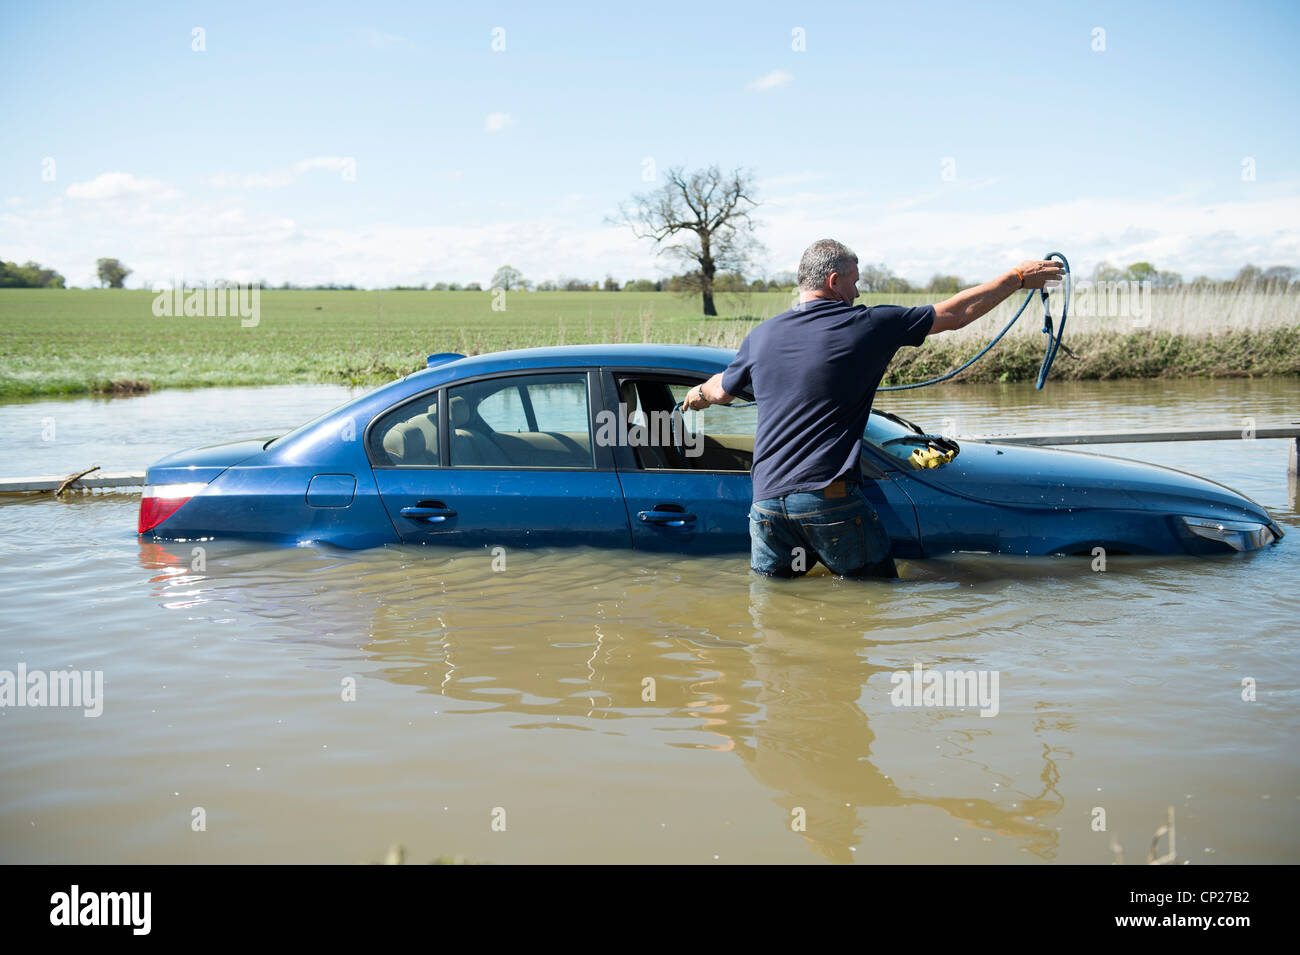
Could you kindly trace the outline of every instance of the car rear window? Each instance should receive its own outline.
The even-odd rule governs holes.
[[[371,429],[369,450],[372,461],[379,466],[410,467],[431,467],[439,465],[439,440],[438,435],[437,392],[430,392],[398,406],[381,417]]]
[[[454,467],[518,468],[595,468],[591,432],[587,374],[577,372],[507,376],[468,383],[448,389],[450,425],[450,465]]]

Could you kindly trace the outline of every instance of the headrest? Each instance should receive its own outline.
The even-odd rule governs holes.
[[[458,396],[451,399],[449,404],[451,421],[454,428],[463,428],[469,423],[470,413],[469,403],[464,397]]]
[[[425,436],[418,428],[408,423],[403,423],[389,430],[383,440],[383,445],[395,464],[417,464],[422,462],[427,453]]]

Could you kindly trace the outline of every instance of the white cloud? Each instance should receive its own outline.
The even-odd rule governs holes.
[[[757,186],[761,191],[793,185],[800,185],[825,178],[825,173],[804,171],[795,173],[762,178],[757,181]]]
[[[487,115],[484,126],[485,131],[491,133],[503,132],[507,127],[514,125],[515,121],[512,117],[510,113],[502,112],[494,112]]]
[[[199,180],[205,185],[215,188],[229,189],[240,188],[282,188],[290,185],[305,173],[314,170],[325,170],[344,174],[349,168],[355,172],[356,160],[350,157],[322,156],[302,160],[287,168],[246,174],[220,173],[205,177]]]
[[[972,282],[992,277],[1016,262],[1058,250],[1068,256],[1076,274],[1084,274],[1103,258],[1119,265],[1146,259],[1162,269],[1181,272],[1188,279],[1202,273],[1217,277],[1229,276],[1248,261],[1262,266],[1300,262],[1300,189],[1293,183],[1267,196],[1209,204],[1170,196],[1137,200],[1103,197],[1074,199],[1018,208],[983,209],[945,206],[941,194],[885,201],[862,194],[841,195],[808,193],[774,198],[759,209],[759,237],[771,248],[770,267],[774,270],[793,269],[808,241],[825,236],[837,237],[853,248],[864,262],[882,262],[909,279],[923,280],[937,272],[955,273]]]
[[[607,272],[621,279],[662,275],[668,268],[655,260],[650,244],[638,242],[628,230],[604,226],[598,214],[569,213],[558,207],[544,215],[518,215],[487,223],[471,212],[462,219],[409,227],[377,221],[340,221],[326,215],[306,222],[274,214],[259,201],[245,205],[226,196],[209,199],[189,198],[176,205],[133,204],[131,208],[70,204],[58,215],[46,209],[0,210],[0,259],[33,259],[61,270],[74,285],[94,284],[95,258],[114,255],[135,271],[128,284],[141,288],[180,279],[321,283],[353,283],[365,287],[445,281],[486,283],[497,268],[508,261],[534,281],[568,275],[599,281]]]
[[[294,169],[296,173],[300,173],[316,169],[322,169],[341,172],[350,167],[355,167],[355,160],[349,157],[324,156],[305,159],[295,164]]]
[[[367,45],[374,49],[389,49],[397,47],[413,46],[412,42],[406,38],[399,35],[389,33],[373,28],[366,27],[360,31],[361,38]]]
[[[290,185],[294,179],[293,172],[286,170],[258,173],[251,173],[242,175],[228,174],[218,174],[203,181],[210,185],[221,188],[280,188]]]
[[[64,193],[70,198],[93,200],[108,200],[132,197],[160,200],[177,198],[182,194],[173,187],[159,180],[137,177],[129,173],[117,172],[108,172],[101,175],[90,181],[71,184]]]
[[[769,91],[786,85],[793,80],[793,75],[785,71],[777,69],[770,72],[750,82],[746,88],[757,91]]]

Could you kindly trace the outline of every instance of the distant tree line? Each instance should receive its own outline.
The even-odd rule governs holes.
[[[273,287],[282,290],[309,290],[316,291],[321,290],[340,291],[344,290],[351,291],[360,291],[365,290],[353,284],[339,284],[335,283],[317,284],[296,284],[285,281],[281,285]],[[260,283],[263,288],[272,288],[264,283]]]
[[[0,259],[0,288],[54,288],[63,289],[67,287],[65,277],[55,270],[43,267],[31,260],[21,265]],[[102,285],[111,288],[122,288],[126,278],[133,271],[114,258],[99,258],[97,262],[97,273]]]
[[[29,261],[21,265],[0,259],[0,288],[66,288],[65,277],[54,270],[41,267],[38,263]]]
[[[1127,281],[1148,284],[1153,288],[1170,289],[1186,287],[1270,291],[1300,291],[1300,268],[1289,266],[1258,267],[1252,264],[1244,265],[1232,279],[1216,280],[1203,275],[1186,282],[1178,272],[1160,270],[1144,260],[1121,268],[1104,261],[1095,267],[1090,277],[1094,283]],[[495,271],[488,289],[539,291],[612,291],[700,293],[704,280],[698,269],[663,279],[634,279],[621,282],[607,274],[602,282],[563,276],[534,283],[508,264]],[[925,284],[915,284],[900,276],[883,264],[860,265],[859,290],[864,293],[881,294],[925,293],[950,296],[968,285],[957,275],[934,274]],[[740,271],[721,271],[714,274],[709,286],[715,292],[791,292],[796,284],[796,273],[785,271],[766,278],[746,278]],[[64,276],[35,262],[17,263],[0,260],[0,288],[67,288]],[[119,289],[132,271],[115,258],[100,258],[96,264],[101,285]],[[397,285],[389,288],[395,291],[484,291],[480,283],[439,282],[416,285]],[[355,284],[297,284],[286,282],[274,287],[263,280],[256,284],[266,289],[328,291],[363,291]],[[186,282],[190,288],[228,288],[241,284],[228,280]]]
[[[1122,269],[1103,261],[1093,271],[1092,278],[1093,282],[1114,282],[1123,281],[1147,283],[1153,288],[1164,288],[1168,289],[1184,287],[1274,291],[1300,291],[1300,268],[1288,266],[1274,266],[1263,269],[1252,264],[1244,265],[1232,279],[1215,280],[1201,275],[1186,283],[1180,273],[1160,270],[1148,262],[1135,262]]]
[[[1233,278],[1221,280],[1200,276],[1188,282],[1177,272],[1159,270],[1147,262],[1136,262],[1122,269],[1102,261],[1089,276],[1093,282],[1147,282],[1154,288],[1205,287],[1271,290],[1300,290],[1300,267],[1274,266],[1264,269],[1251,265],[1243,266]],[[634,279],[621,282],[608,275],[601,281],[564,277],[534,282],[526,278],[516,269],[504,265],[493,277],[488,288],[535,291],[615,291],[699,293],[702,278],[697,270],[661,279]],[[914,283],[895,273],[885,264],[866,264],[859,267],[859,290],[864,293],[883,294],[920,294],[951,295],[972,284],[956,275],[937,273],[924,283]],[[747,278],[738,271],[715,273],[711,287],[718,292],[739,292],[790,291],[797,285],[795,272],[781,272],[767,278]],[[395,286],[399,289],[442,291],[481,290],[479,283],[462,284],[438,282],[419,286]]]
[[[704,279],[699,269],[659,279],[631,279],[620,282],[608,274],[603,281],[565,277],[532,282],[511,266],[502,266],[492,277],[488,288],[535,291],[604,291],[667,292],[700,294]],[[916,285],[897,275],[882,264],[861,266],[859,287],[862,292],[885,293],[930,292],[952,294],[965,287],[959,277],[952,275],[935,275],[928,283]],[[769,277],[748,278],[738,271],[715,272],[709,286],[716,292],[791,292],[797,284],[797,275],[791,271],[778,272]],[[395,286],[396,290],[422,290],[441,291],[480,290],[478,283],[463,284],[438,282],[419,286]]]

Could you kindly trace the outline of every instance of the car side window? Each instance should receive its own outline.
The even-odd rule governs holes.
[[[417,397],[385,413],[370,430],[369,451],[371,460],[378,466],[411,467],[430,467],[439,465],[438,412],[438,392],[431,392]]]
[[[570,432],[579,426],[585,431],[588,426],[589,412],[585,376],[579,376],[580,387],[576,387],[572,381],[545,381],[528,386],[527,392],[535,417],[537,430],[552,432]]]
[[[649,378],[625,377],[618,380],[619,413],[624,416],[623,430],[627,444],[633,448],[638,465],[642,470],[693,470],[717,472],[749,472],[752,466],[754,437],[757,425],[757,410],[752,404],[738,399],[733,406],[714,406],[702,412],[673,413],[674,408],[680,407],[688,391],[700,382]]]
[[[519,388],[515,386],[502,388],[483,399],[479,405],[478,411],[484,422],[496,432],[519,432],[528,430],[528,423]]]
[[[456,467],[519,468],[594,468],[594,461],[586,376],[583,372],[506,376],[453,387],[448,390],[450,421],[450,465]]]

